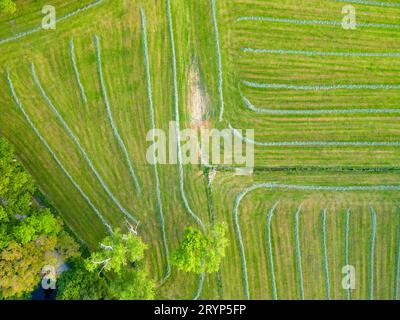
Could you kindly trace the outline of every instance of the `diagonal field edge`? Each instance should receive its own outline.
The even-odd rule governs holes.
[[[61,123],[68,135],[72,140],[87,163],[94,175],[97,179],[104,190],[124,215],[136,223],[137,221],[121,204],[103,180],[101,176],[98,172],[95,167],[85,150],[81,145],[79,141],[70,128],[46,93],[43,88],[40,82],[36,73],[34,64],[32,62],[31,67],[31,71],[33,79],[43,98]]]
[[[97,0],[72,12],[65,15],[55,20],[56,23],[60,22],[78,14],[81,12],[85,11],[103,2],[105,0]],[[34,33],[39,31],[43,29],[41,25],[39,26],[24,32],[19,33],[16,35],[11,37],[0,39],[0,45],[23,37]]]
[[[322,211],[322,240],[323,260],[323,264],[324,268],[325,278],[326,296],[327,300],[330,300],[331,298],[330,290],[329,273],[328,257],[327,252],[326,231],[326,210],[325,207]]]
[[[299,185],[294,185],[271,183],[258,183],[245,188],[236,196],[234,204],[233,215],[233,222],[238,242],[239,250],[240,251],[243,277],[244,287],[244,291],[246,299],[250,299],[250,295],[248,283],[248,277],[246,257],[238,214],[238,210],[241,202],[246,195],[254,190],[263,188],[266,189],[273,189],[277,188],[284,189],[293,190],[336,191],[378,191],[393,190],[400,191],[400,185],[383,185],[361,186],[333,186]]]
[[[345,222],[345,238],[345,253],[344,257],[345,261],[344,265],[347,266],[349,265],[349,239],[350,219],[350,209],[347,209],[346,211]],[[346,298],[347,300],[351,300],[351,292],[350,288],[347,288],[346,291]]]
[[[180,141],[181,143],[180,130],[179,103],[176,60],[175,42],[173,26],[171,12],[171,8],[170,1],[166,0],[166,4],[168,24],[170,41],[172,60],[173,81],[174,103],[174,109],[175,125],[177,141],[177,147],[178,167],[180,182],[180,191],[183,203],[186,210],[192,217],[201,228],[204,235],[206,231],[205,226],[199,216],[194,213],[190,206],[185,194],[184,185],[184,175],[182,161],[182,155]],[[200,276],[198,288],[194,298],[198,297],[202,290],[204,279],[204,273]],[[147,52],[147,45],[145,48]]]
[[[394,89],[396,90],[400,89],[400,85],[398,84],[392,85],[394,84],[355,84],[345,85],[341,84],[335,85],[294,85],[288,84],[266,83],[258,83],[245,80],[240,81],[246,86],[252,88],[280,89],[290,90],[313,91],[341,90],[343,89],[346,90],[390,90]]]
[[[314,25],[335,26],[342,26],[342,22],[327,20],[315,20],[299,19],[281,18],[261,16],[242,16],[236,19],[237,22],[244,21],[270,22],[279,23],[284,23],[302,25]],[[394,29],[400,29],[400,25],[394,24],[369,23],[368,23],[357,23],[356,26],[358,27],[371,28]]]
[[[400,146],[400,142],[356,142],[331,141],[292,141],[284,142],[286,141],[280,142],[261,142],[253,140],[243,136],[237,129],[233,128],[231,124],[229,124],[229,128],[231,129],[235,136],[236,136],[244,142],[259,146],[269,146],[273,147],[290,146],[313,146],[318,147],[341,146],[341,147],[348,146],[355,146],[359,147],[364,146]]]
[[[299,281],[300,299],[304,301],[304,294],[303,277],[302,266],[301,249],[299,233],[299,218],[301,209],[301,205],[296,211],[294,216],[295,220],[295,237],[296,257],[296,261],[298,272]]]
[[[373,294],[374,286],[374,258],[375,248],[376,228],[376,214],[375,210],[371,207],[370,206],[371,220],[371,224],[370,245],[370,252],[369,271],[370,275],[369,294],[369,299],[372,300],[374,299],[374,292]]]
[[[214,31],[217,62],[218,70],[218,89],[220,101],[220,108],[219,121],[222,121],[223,118],[224,108],[223,83],[223,71],[221,54],[220,45],[218,23],[216,8],[216,4],[215,0],[210,0],[211,4],[212,18]]]
[[[271,277],[271,283],[273,295],[273,299],[277,301],[278,297],[276,282],[274,264],[273,256],[273,252],[271,232],[271,221],[273,217],[276,208],[279,202],[276,202],[270,210],[268,211],[267,216],[267,233],[268,253],[269,261]]]
[[[140,194],[141,190],[140,185],[131,160],[128,152],[122,139],[120,135],[117,127],[114,122],[108,97],[104,76],[102,66],[101,55],[100,42],[99,37],[95,34],[94,39],[96,50],[98,71],[100,79],[101,89],[105,104],[106,108],[107,116],[115,138],[125,157],[126,162],[127,162],[130,173],[136,187],[138,194]]]
[[[158,168],[154,150],[152,153],[153,159],[153,164],[155,180],[155,184],[157,199],[157,204],[160,221],[161,226],[162,238],[166,259],[166,271],[164,277],[161,282],[164,283],[170,276],[171,272],[171,268],[169,258],[169,250],[167,241],[166,230],[160,187]],[[147,26],[146,17],[144,11],[140,8],[141,21],[142,33],[143,49],[144,53],[144,62],[146,73],[147,92],[148,94],[150,114],[150,118],[152,133],[152,140],[155,144],[155,134],[154,129],[156,129],[155,125],[151,83],[150,66],[149,66],[147,41]]]
[[[78,68],[76,62],[75,51],[74,42],[72,38],[70,41],[70,55],[71,63],[73,67],[74,72],[77,83],[80,90],[81,97],[84,103],[86,104],[87,102],[87,98],[86,96],[84,87],[80,79],[79,69]]]
[[[257,113],[261,113],[275,115],[289,114],[304,115],[327,114],[340,114],[363,113],[368,114],[387,113],[400,113],[400,109],[390,108],[381,109],[375,108],[366,108],[338,109],[327,109],[305,110],[277,109],[263,108],[259,108],[255,106],[240,92],[241,97],[243,102],[247,108]]]
[[[389,7],[400,7],[400,4],[394,3],[380,2],[376,1],[362,0],[333,0],[337,2],[348,3],[352,3],[357,4],[374,6]]]
[[[394,291],[394,295],[393,299],[396,300],[398,299],[398,285],[399,279],[400,259],[400,207],[398,210],[398,226],[397,245],[396,263],[395,270],[395,278]]]
[[[31,128],[43,144],[49,153],[72,184],[78,191],[106,228],[109,233],[113,232],[111,227],[104,218],[97,208],[92,202],[85,192],[81,188],[79,185],[69,173],[62,163],[51,148],[44,137],[40,133],[39,131],[33,123],[24,108],[15,91],[10,75],[9,71],[7,69],[7,79],[11,94],[14,101],[24,116],[27,122]]]
[[[261,49],[246,47],[241,48],[242,52],[248,53],[263,54],[261,53],[271,54],[294,55],[317,56],[331,56],[352,57],[400,57],[400,52],[374,52],[329,52],[317,51],[295,50],[273,49]]]

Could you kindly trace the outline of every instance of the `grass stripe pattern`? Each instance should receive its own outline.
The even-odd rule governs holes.
[[[350,209],[347,209],[345,215],[345,248],[344,261],[345,259],[344,265],[347,266],[349,265],[349,239],[350,219]],[[346,291],[346,298],[347,300],[351,300],[351,292],[350,288],[347,288]]]
[[[155,120],[152,94],[151,81],[150,69],[148,57],[147,32],[147,26],[146,17],[144,12],[142,8],[140,8],[141,21],[142,29],[142,36],[144,56],[144,61],[146,72],[147,93],[148,93],[150,116],[151,128],[153,129],[152,134],[152,140],[155,144],[155,136],[154,129],[156,129],[155,124]],[[166,271],[162,282],[165,282],[169,277],[171,273],[171,268],[169,258],[169,250],[167,241],[166,230],[160,187],[158,168],[155,155],[155,152],[152,153],[153,159],[153,165],[155,180],[155,184],[157,199],[157,204],[161,227],[162,236],[164,249],[166,258]]]
[[[124,208],[116,197],[111,191],[98,172],[92,162],[85,150],[81,145],[79,141],[61,115],[53,103],[44,90],[36,73],[34,64],[32,62],[31,67],[31,71],[33,79],[43,98],[61,123],[63,127],[66,131],[69,136],[77,147],[79,151],[87,163],[94,175],[97,179],[104,190],[124,215],[132,221],[136,223],[139,221],[135,218]]]
[[[396,90],[400,89],[400,85],[396,84],[397,85],[381,84],[358,84],[344,85],[340,84],[336,85],[317,85],[313,86],[305,85],[297,85],[283,84],[271,83],[273,84],[265,83],[259,83],[243,80],[242,82],[245,86],[254,88],[277,89],[311,91],[316,91],[339,90],[361,90],[359,89],[368,90],[392,90],[392,89]]]
[[[369,270],[370,276],[369,295],[369,299],[372,300],[374,299],[374,260],[375,248],[376,228],[376,214],[375,210],[371,207],[370,210],[371,220],[371,224],[370,245],[370,262]]]
[[[278,298],[277,288],[276,283],[274,266],[273,253],[271,230],[271,221],[278,203],[277,201],[273,206],[268,212],[267,217],[267,235],[268,253],[270,269],[271,278],[271,282],[273,297],[274,300],[277,300]]]
[[[299,281],[300,299],[304,301],[304,291],[303,280],[302,267],[301,248],[299,234],[299,218],[301,209],[301,205],[295,213],[294,218],[295,216],[295,237],[296,257],[296,261],[298,272]]]
[[[278,142],[262,142],[251,139],[245,137],[236,129],[229,123],[229,127],[232,131],[238,138],[244,142],[259,146],[269,146],[273,147],[292,146],[303,146],[326,147],[338,147],[355,146],[359,147],[368,146],[400,146],[400,142],[396,141],[392,142],[367,142],[369,141],[360,142],[354,141],[356,142],[348,141],[350,142],[338,141],[294,141],[284,142],[286,141]]]
[[[241,48],[242,52],[248,53],[261,54],[270,54],[293,55],[316,56],[330,56],[353,57],[400,57],[400,52],[389,52],[385,53],[385,52],[380,53],[366,52],[328,52],[314,51],[294,50],[290,50],[276,49],[278,50],[270,49],[258,49],[246,47]]]
[[[217,16],[216,7],[216,0],[210,0],[211,2],[212,19],[213,23],[214,32],[215,38],[215,43],[217,60],[218,70],[218,89],[220,101],[220,108],[219,121],[222,121],[223,118],[224,108],[223,83],[223,71],[220,46],[220,41]]]
[[[255,106],[241,93],[241,97],[246,107],[251,110],[257,113],[261,113],[274,115],[287,114],[305,115],[326,114],[343,114],[360,113],[369,114],[390,113],[400,113],[400,109],[373,109],[369,108],[335,109],[327,109],[305,110],[289,110],[275,109],[259,108]]]
[[[60,22],[76,15],[102,3],[105,0],[97,0],[72,12],[69,13],[57,19],[56,18],[56,23]],[[18,39],[37,32],[43,29],[41,25],[39,26],[34,28],[17,34],[11,37],[0,39],[0,45],[4,43],[7,43]]]
[[[84,87],[80,79],[79,71],[77,66],[76,61],[75,53],[74,42],[72,38],[70,41],[70,52],[71,64],[72,64],[75,76],[80,92],[82,100],[85,103],[87,103],[87,98],[86,96]]]
[[[96,50],[98,71],[100,79],[101,89],[105,104],[106,108],[107,116],[115,138],[125,157],[125,159],[128,165],[129,170],[139,195],[141,192],[141,188],[139,183],[138,178],[135,173],[132,162],[129,156],[129,154],[121,137],[119,133],[118,129],[114,122],[109,101],[105,82],[104,77],[102,66],[101,55],[100,42],[99,37],[95,34],[94,39]]]
[[[189,204],[185,194],[184,187],[184,175],[182,161],[182,159],[180,129],[179,104],[177,77],[176,55],[175,46],[174,33],[172,21],[170,1],[167,0],[166,4],[167,8],[167,16],[168,20],[170,41],[172,58],[173,83],[174,101],[174,111],[175,123],[177,142],[177,148],[178,166],[180,181],[180,187],[181,195],[185,208],[188,212],[194,219],[201,228],[204,234],[205,232],[205,227],[199,216],[194,213]],[[147,52],[147,46],[146,49]]]
[[[379,2],[375,1],[363,0],[334,0],[337,2],[346,3],[350,3],[357,4],[374,6],[389,7],[399,7],[400,9],[400,4],[396,3]]]
[[[236,19],[237,22],[244,21],[268,22],[279,23],[283,23],[299,25],[334,26],[342,27],[342,23],[337,21],[325,20],[315,20],[297,19],[281,18],[261,16],[242,16]],[[400,25],[394,24],[369,23],[361,23],[357,22],[357,27],[371,28],[394,29],[400,29]]]
[[[34,124],[25,110],[15,91],[10,75],[9,70],[7,70],[7,80],[11,93],[13,99],[17,106],[24,116],[27,122],[36,135],[40,140],[48,151],[51,156],[58,165],[64,174],[78,191],[105,227],[109,233],[112,233],[112,228],[105,219],[97,208],[92,202],[88,196],[81,188],[75,180],[70,174],[56,155],[44,137],[40,133]]]
[[[398,210],[398,231],[397,248],[396,261],[395,274],[394,293],[393,299],[396,300],[398,299],[398,284],[399,280],[400,260],[400,207]]]
[[[323,258],[323,262],[325,277],[326,297],[327,301],[331,299],[330,288],[329,274],[328,257],[327,253],[326,232],[326,209],[322,209],[322,242]]]

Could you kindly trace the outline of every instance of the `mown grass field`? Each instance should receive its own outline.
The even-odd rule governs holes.
[[[346,257],[356,270],[356,289],[351,291],[350,299],[393,299],[398,282],[399,174],[399,90],[399,28],[386,26],[398,23],[400,8],[357,5],[357,21],[376,25],[347,31],[338,26],[244,20],[239,17],[271,17],[282,19],[341,21],[342,3],[335,1],[315,1],[220,0],[212,1],[171,1],[170,8],[167,1],[54,1],[58,18],[89,5],[93,6],[57,23],[57,30],[41,30],[13,39],[18,33],[30,30],[40,24],[42,1],[16,1],[20,9],[15,17],[0,16],[0,134],[14,143],[18,155],[44,192],[79,238],[93,248],[107,231],[98,214],[113,228],[125,228],[129,214],[140,221],[139,233],[149,245],[146,258],[155,279],[161,283],[159,298],[251,299],[347,299],[348,295],[341,285]],[[181,129],[191,125],[190,88],[190,71],[193,64],[197,67],[208,102],[206,120],[218,128],[255,129],[255,140],[265,143],[298,142],[295,146],[255,146],[255,172],[251,177],[236,176],[232,170],[220,170],[207,191],[208,181],[201,166],[151,165],[146,161],[147,133],[153,126],[168,131],[169,122],[178,119]],[[207,230],[212,227],[213,219],[228,225],[230,245],[220,273],[206,276],[202,287],[198,277],[172,269],[169,277],[168,252],[177,247],[185,227],[204,225]],[[235,200],[244,189],[258,183],[277,183],[285,185],[339,187],[351,186],[373,188],[369,190],[306,190],[268,187],[250,191],[238,205],[235,218]],[[287,88],[251,88],[242,81],[291,86]],[[308,171],[267,171],[273,167],[313,167]],[[269,230],[266,214],[277,203]],[[298,241],[296,246],[295,212],[300,207],[298,225]],[[326,90],[329,86],[357,84],[359,88],[337,88]],[[242,96],[256,108],[269,110],[250,111]],[[350,212],[346,242],[346,212]],[[238,225],[243,241],[242,252],[238,236]],[[322,209],[325,213],[325,238],[323,230]],[[379,170],[351,172],[354,168]],[[246,264],[248,287],[244,273],[243,260]],[[376,213],[375,228],[373,221],[371,207]],[[303,145],[318,140],[320,145]]]

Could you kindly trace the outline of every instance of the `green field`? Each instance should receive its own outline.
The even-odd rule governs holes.
[[[159,298],[176,299],[327,299],[397,299],[399,267],[400,133],[400,25],[400,1],[389,0],[371,5],[356,3],[358,28],[344,31],[340,24],[344,2],[329,0],[285,1],[253,0],[147,0],[53,1],[58,19],[56,30],[40,30],[42,1],[17,0],[19,10],[12,18],[0,13],[0,135],[14,143],[19,158],[34,177],[40,188],[80,239],[92,249],[110,228],[126,227],[126,222],[140,221],[139,233],[149,245],[146,258],[153,276],[159,284]],[[181,128],[191,127],[196,116],[193,110],[193,72],[197,77],[207,105],[201,120],[216,128],[255,129],[255,168],[252,176],[237,176],[233,167],[218,167],[215,177],[209,185],[206,167],[191,165],[151,165],[146,161],[147,133],[152,127],[168,130],[170,121],[178,120]],[[168,252],[177,248],[186,226],[211,229],[215,221],[227,223],[230,243],[220,272],[202,278],[170,268]],[[356,269],[356,289],[348,291],[342,288],[342,267],[348,264]]]

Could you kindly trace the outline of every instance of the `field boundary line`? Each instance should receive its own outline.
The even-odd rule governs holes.
[[[267,235],[268,251],[269,263],[270,267],[271,283],[273,295],[273,299],[276,300],[278,299],[278,296],[276,283],[274,265],[273,254],[271,230],[271,221],[273,217],[276,208],[279,203],[280,202],[276,202],[270,210],[268,211],[267,216]]]
[[[41,134],[37,128],[33,123],[29,116],[25,110],[21,102],[16,94],[10,74],[9,70],[7,68],[7,79],[8,83],[11,93],[12,98],[25,118],[25,119],[33,131],[43,144],[51,156],[58,165],[64,174],[78,191],[96,215],[100,220],[110,234],[113,234],[112,228],[105,219],[97,208],[92,202],[87,194],[83,191],[79,185],[70,174],[56,155],[46,140]]]
[[[394,3],[380,2],[376,1],[362,0],[334,0],[337,2],[346,3],[350,3],[364,5],[374,6],[389,7],[400,7],[400,4]]]
[[[175,42],[171,11],[171,5],[169,0],[166,0],[166,11],[167,17],[171,51],[171,58],[173,78],[174,107],[175,127],[176,134],[177,140],[177,147],[178,167],[180,183],[180,192],[184,206],[186,210],[189,214],[196,222],[200,227],[204,235],[206,233],[206,229],[204,224],[200,218],[191,208],[185,194],[184,185],[184,174],[182,162],[182,155],[180,141],[181,143],[180,128],[179,105],[178,85],[177,80],[177,68],[176,59]],[[196,300],[200,295],[203,287],[204,277],[204,272],[200,276],[197,291],[193,299]],[[147,51],[147,45],[146,48]]]
[[[220,101],[220,108],[219,121],[222,121],[223,118],[224,108],[223,83],[223,71],[221,54],[220,45],[218,23],[216,8],[216,0],[210,0],[211,2],[212,17],[215,39],[215,43],[217,60],[218,70],[218,89]]]
[[[274,49],[260,49],[248,47],[242,47],[240,51],[247,53],[263,54],[261,53],[270,54],[293,55],[317,56],[331,56],[354,57],[400,57],[400,52],[386,52],[388,53],[383,52],[379,53],[367,52],[328,52],[318,51],[296,50]]]
[[[71,37],[70,44],[70,55],[71,63],[73,67],[74,72],[77,83],[80,90],[81,97],[84,103],[86,104],[87,102],[87,98],[86,96],[84,87],[80,79],[80,77],[79,70],[77,66],[75,52],[74,41]]]
[[[300,299],[304,301],[304,292],[303,279],[302,266],[301,249],[299,233],[299,219],[301,208],[301,204],[296,211],[294,216],[295,218],[295,235],[296,255],[296,261],[298,272],[299,281]]]
[[[155,180],[155,184],[157,199],[157,204],[160,221],[161,226],[162,238],[166,259],[166,269],[164,277],[160,283],[164,283],[171,275],[171,271],[169,251],[166,233],[166,229],[163,208],[162,199],[160,189],[160,185],[158,168],[156,159],[154,151],[153,154],[153,165]],[[144,53],[144,61],[146,76],[147,91],[149,102],[150,119],[150,123],[152,130],[152,139],[155,143],[155,134],[154,129],[156,129],[155,125],[153,101],[152,97],[151,78],[149,62],[148,54],[147,33],[147,23],[146,16],[142,8],[140,8],[141,21],[142,33],[143,49]]]
[[[345,222],[345,266],[349,265],[349,238],[350,218],[350,209],[347,209],[346,211]],[[351,300],[351,292],[350,288],[347,288],[346,291],[346,298],[347,300]]]
[[[330,285],[329,276],[329,272],[328,257],[327,252],[326,231],[326,210],[325,207],[322,211],[322,243],[323,249],[322,247],[323,255],[323,262],[324,268],[325,278],[326,296],[327,300],[331,300]]]
[[[341,146],[400,146],[400,142],[367,142],[369,141],[361,142],[354,142],[348,141],[350,142],[338,141],[293,141],[271,142],[261,142],[253,140],[243,136],[237,129],[233,128],[231,124],[229,124],[229,128],[231,129],[235,136],[236,136],[244,142],[252,144],[259,146],[269,146],[273,147],[290,146],[314,146],[318,147]]]
[[[60,22],[78,14],[102,3],[105,0],[97,0],[82,7],[59,18],[55,20],[56,23]],[[13,36],[1,39],[0,40],[0,45],[26,36],[42,30],[42,26],[41,25],[39,26],[34,28],[17,34]]]
[[[397,300],[398,298],[398,286],[399,278],[400,260],[400,207],[398,210],[398,230],[397,249],[396,260],[395,275],[394,294],[394,300]]]
[[[33,79],[43,98],[61,123],[64,129],[77,147],[82,156],[89,166],[95,176],[105,191],[111,199],[125,216],[130,219],[135,223],[138,223],[138,220],[130,213],[125,209],[116,197],[111,191],[98,172],[95,167],[85,150],[82,146],[79,141],[70,128],[55,106],[52,101],[47,95],[42,86],[36,73],[34,64],[31,62],[31,72]]]
[[[239,192],[235,198],[233,212],[233,222],[238,243],[241,258],[244,288],[246,299],[250,299],[250,294],[248,284],[248,278],[246,258],[238,213],[239,207],[241,202],[246,195],[251,192],[258,189],[274,189],[278,188],[292,190],[312,190],[316,191],[320,190],[325,191],[371,191],[400,190],[400,185],[382,185],[360,186],[331,186],[309,185],[293,185],[273,183],[257,183],[244,188]]]
[[[293,85],[289,84],[267,83],[260,83],[244,80],[242,80],[241,83],[248,87],[252,88],[273,89],[280,89],[300,91],[317,91],[340,90],[361,90],[392,90],[392,89],[396,90],[400,89],[400,84],[390,85],[392,84],[352,84],[346,85],[342,84],[334,85]]]
[[[369,299],[372,300],[374,299],[374,292],[373,294],[374,286],[374,258],[375,248],[376,228],[376,214],[375,210],[371,207],[370,206],[371,221],[371,225],[370,246],[370,263],[369,270],[370,276],[369,295]]]
[[[302,25],[320,25],[329,26],[342,27],[342,22],[335,21],[329,20],[313,20],[301,19],[281,18],[262,16],[241,16],[236,19],[237,22],[246,21],[267,22],[282,23]],[[399,29],[400,25],[394,24],[369,23],[358,23],[357,21],[356,27],[372,28],[393,29]]]
[[[101,89],[105,104],[106,108],[107,116],[115,138],[120,148],[123,152],[126,161],[132,178],[136,187],[138,194],[141,194],[141,188],[131,160],[128,152],[122,138],[119,133],[118,129],[114,122],[111,109],[104,77],[102,66],[100,40],[98,36],[94,34],[94,39],[96,50],[98,71],[100,79]]]
[[[294,110],[288,109],[280,109],[260,108],[255,106],[240,92],[241,97],[243,102],[247,108],[257,113],[276,115],[284,115],[289,114],[304,115],[327,114],[342,114],[363,113],[367,114],[372,113],[400,113],[400,109],[392,108],[379,109],[377,108],[368,108],[338,109],[315,109],[311,110],[293,109]]]

